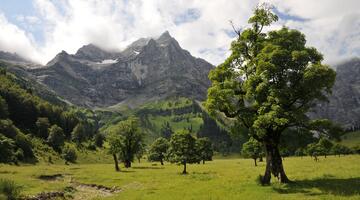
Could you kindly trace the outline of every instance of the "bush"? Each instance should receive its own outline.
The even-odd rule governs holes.
[[[1,133],[5,136],[9,138],[14,139],[18,133],[20,131],[12,124],[14,123],[10,120],[0,120],[0,133]]]
[[[19,133],[15,138],[15,142],[16,146],[22,150],[23,155],[23,159],[19,159],[23,161],[26,159],[31,159],[35,158],[35,156],[33,150],[33,145],[29,136],[22,134],[24,133]]]
[[[98,147],[102,147],[105,139],[105,136],[103,134],[99,133],[97,133],[94,137],[94,141],[96,146]]]
[[[14,200],[19,198],[21,191],[21,187],[17,185],[12,181],[7,179],[0,179],[0,198],[2,194],[5,198],[9,200]]]
[[[48,144],[53,147],[54,150],[59,151],[64,144],[65,137],[63,131],[59,126],[55,125],[53,125],[49,130],[49,135],[47,139]]]
[[[62,155],[66,162],[69,162],[74,163],[76,161],[77,157],[75,148],[74,148],[70,146],[65,146],[64,150],[63,148],[63,153]]]
[[[6,163],[16,161],[16,158],[14,154],[15,146],[15,142],[11,139],[6,137],[1,134],[0,135],[0,164],[1,162]]]
[[[77,124],[75,128],[73,130],[71,134],[71,139],[78,145],[82,144],[80,143],[84,141],[85,141],[86,137],[86,132],[85,127],[83,123],[78,123],[80,124]]]
[[[354,153],[359,154],[360,154],[360,145],[356,145],[358,146],[354,146],[353,149]]]

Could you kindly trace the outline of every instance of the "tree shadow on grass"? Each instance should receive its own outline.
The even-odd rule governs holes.
[[[117,172],[121,173],[134,173],[136,171],[132,170],[121,170]]]
[[[344,179],[330,178],[321,178],[309,180],[298,180],[293,183],[284,185],[280,187],[273,187],[273,189],[279,193],[283,194],[296,193],[306,193],[306,195],[315,195],[330,194],[338,196],[351,196],[360,195],[360,177]],[[321,193],[316,193],[309,190],[315,188],[321,191]]]
[[[142,166],[140,167],[131,167],[134,169],[164,169],[164,167],[158,167],[146,166]]]

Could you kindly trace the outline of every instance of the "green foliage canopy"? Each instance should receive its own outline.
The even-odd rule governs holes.
[[[169,143],[165,138],[161,137],[154,141],[150,147],[148,154],[148,159],[151,161],[159,161],[163,166],[163,162],[166,156],[167,151],[169,147]]]
[[[189,132],[185,130],[181,130],[172,135],[170,141],[170,145],[168,153],[168,157],[169,161],[173,163],[182,164],[184,167],[183,174],[186,174],[186,164],[195,163],[199,162],[199,157],[197,153],[196,144],[196,140]]]
[[[267,157],[268,167],[263,180],[265,184],[270,183],[270,171],[276,177],[280,177],[281,182],[288,182],[282,164],[278,148],[280,138],[284,130],[293,127],[301,127],[319,131],[319,133],[333,135],[334,131],[329,131],[329,122],[325,120],[311,121],[307,114],[317,101],[325,101],[335,81],[335,71],[328,66],[321,63],[323,57],[315,48],[306,46],[305,35],[298,31],[284,27],[278,30],[263,32],[263,28],[277,21],[278,17],[272,12],[270,7],[263,5],[256,8],[253,15],[248,21],[251,27],[238,32],[238,38],[231,45],[231,55],[221,64],[210,72],[209,77],[213,85],[208,89],[208,96],[205,106],[213,114],[219,111],[223,113],[228,117],[233,118],[249,129],[251,136],[267,145],[266,151],[275,153]]]
[[[254,163],[256,167],[257,165],[256,160],[260,158],[261,157],[263,153],[263,149],[262,145],[258,141],[253,138],[250,138],[248,142],[244,143],[242,147],[242,151],[241,151],[243,156],[254,159]]]
[[[204,137],[202,138],[198,138],[196,141],[196,145],[197,151],[199,158],[199,159],[203,161],[203,164],[205,164],[205,161],[211,161],[213,156],[213,150],[212,143],[209,138]]]

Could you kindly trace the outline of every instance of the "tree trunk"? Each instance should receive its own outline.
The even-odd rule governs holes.
[[[259,162],[263,162],[263,157],[261,156],[260,155]]]
[[[205,164],[205,160],[204,159],[202,163]]]
[[[160,160],[161,165],[165,165],[163,163],[163,159],[160,159]]]
[[[286,175],[283,167],[281,155],[280,155],[278,147],[278,143],[270,142],[272,141],[267,141],[266,143],[265,141],[266,157],[266,169],[261,181],[263,185],[267,185],[270,184],[271,177],[271,173],[272,174],[279,179],[281,183],[289,183],[290,181]]]
[[[254,165],[257,166],[256,158],[254,158]]]
[[[186,174],[187,173],[186,168],[186,162],[183,162],[184,167],[183,170],[182,174]]]
[[[116,171],[120,171],[120,169],[118,165],[118,161],[116,155],[117,154],[113,154],[113,157],[115,165],[115,169]]]

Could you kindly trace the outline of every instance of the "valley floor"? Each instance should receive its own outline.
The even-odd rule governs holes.
[[[296,182],[291,184],[280,184],[273,178],[273,185],[263,187],[258,185],[256,180],[263,171],[266,163],[262,162],[255,168],[252,160],[236,158],[226,159],[216,159],[205,164],[188,165],[188,175],[181,175],[182,166],[174,165],[167,163],[163,166],[159,164],[143,161],[139,163],[135,162],[132,168],[128,169],[121,168],[122,172],[115,172],[113,164],[84,164],[62,165],[49,165],[45,164],[21,166],[5,165],[0,165],[0,178],[10,179],[23,186],[23,195],[33,195],[45,191],[65,191],[69,192],[65,194],[76,199],[180,199],[284,199],[360,199],[360,155],[351,155],[342,157],[328,156],[325,160],[322,156],[318,163],[309,157],[297,158],[299,157],[285,158],[284,165],[289,178]]]

